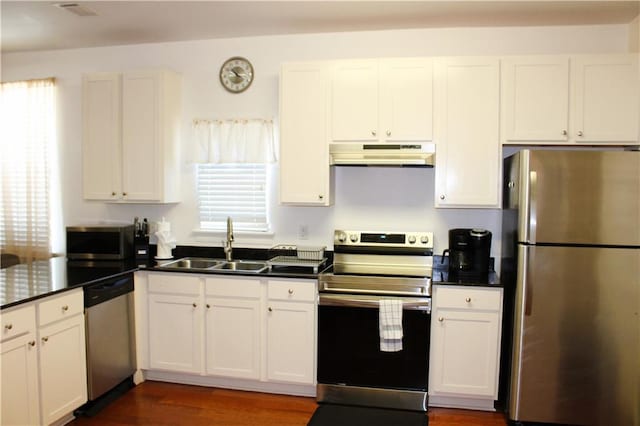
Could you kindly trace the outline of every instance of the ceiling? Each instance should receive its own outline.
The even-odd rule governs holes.
[[[1,0],[0,4],[1,20],[1,47],[2,53],[177,41],[269,35],[441,27],[522,26],[616,24],[631,23],[640,12],[640,1],[524,1],[516,0],[494,1],[364,1],[161,1],[11,1]],[[55,4],[76,3],[90,12],[95,12],[95,16],[79,16]]]

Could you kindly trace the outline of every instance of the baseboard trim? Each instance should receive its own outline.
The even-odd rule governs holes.
[[[495,412],[494,399],[460,397],[454,396],[442,396],[430,394],[429,397],[429,407],[455,408],[470,409],[475,410],[488,411]]]

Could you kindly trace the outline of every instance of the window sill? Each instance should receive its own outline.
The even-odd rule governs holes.
[[[234,231],[234,244],[243,245],[250,245],[263,246],[268,248],[272,246],[273,239],[275,234],[271,231],[262,232],[254,231]],[[195,241],[198,242],[215,243],[215,245],[221,245],[221,243],[226,237],[226,231],[222,230],[213,230],[197,228],[191,231]]]

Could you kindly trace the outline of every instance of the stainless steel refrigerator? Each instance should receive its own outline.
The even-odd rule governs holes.
[[[505,333],[512,349],[507,406],[509,418],[513,421],[555,423],[578,425],[640,425],[640,151],[578,151],[524,150],[504,160],[502,280],[511,292],[513,321]]]

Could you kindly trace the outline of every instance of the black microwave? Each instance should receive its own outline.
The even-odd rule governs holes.
[[[66,251],[68,259],[120,260],[132,258],[134,253],[134,224],[123,225],[105,224],[98,225],[72,226],[66,227]]]

